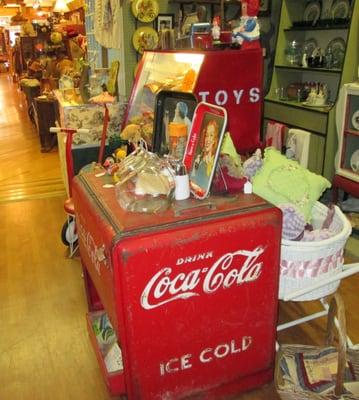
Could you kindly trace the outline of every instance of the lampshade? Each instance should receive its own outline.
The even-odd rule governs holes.
[[[67,5],[65,1],[66,0],[56,0],[53,10],[55,12],[63,13],[67,12],[71,11],[70,10]]]

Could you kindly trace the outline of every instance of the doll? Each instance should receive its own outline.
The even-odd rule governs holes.
[[[220,18],[221,17],[217,16],[213,18],[213,22],[211,30],[212,37],[214,41],[219,41],[220,39],[220,35],[221,31],[220,26]]]
[[[241,0],[241,6],[242,14],[240,20],[239,26],[233,29],[232,34],[232,42],[242,45],[255,42],[259,39],[260,33],[259,25],[257,19],[257,14],[259,9],[259,5],[258,0]],[[245,47],[254,47],[248,45]]]

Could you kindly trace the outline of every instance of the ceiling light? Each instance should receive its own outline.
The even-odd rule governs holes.
[[[63,0],[56,0],[56,2],[54,6],[53,11],[56,12],[62,13],[69,12],[70,10],[67,5],[65,1]]]

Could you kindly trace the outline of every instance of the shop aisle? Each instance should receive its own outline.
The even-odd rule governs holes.
[[[35,127],[27,116],[27,108],[25,98],[8,74],[0,74],[0,158],[1,162],[0,177],[0,202],[53,196],[64,195],[65,191],[60,172],[58,155],[56,150],[49,153],[41,153],[39,137]]]
[[[87,307],[79,259],[67,259],[67,248],[61,243],[60,232],[65,219],[63,208],[65,189],[62,181],[58,156],[56,149],[49,153],[41,153],[39,139],[35,128],[28,119],[24,97],[6,74],[0,74],[0,241],[0,400],[106,400],[110,399],[98,369],[97,362],[88,339],[85,318]]]
[[[67,259],[67,249],[60,242],[60,231],[65,218],[62,205],[65,198],[57,152],[41,153],[36,131],[27,118],[25,105],[21,94],[7,76],[0,74],[0,184],[0,241],[0,400],[110,400],[87,335],[85,316],[87,307],[79,259]],[[326,320],[321,319],[283,332],[278,337],[282,343],[322,344]],[[354,342],[359,343],[359,314],[357,313],[359,274],[344,281],[341,288],[347,307],[348,331]],[[252,392],[236,397],[240,400],[279,400],[272,383]],[[280,307],[280,320],[297,318],[302,306],[308,311],[314,311],[317,307],[311,304],[287,303]]]

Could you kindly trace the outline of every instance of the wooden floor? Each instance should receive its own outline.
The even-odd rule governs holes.
[[[0,268],[0,400],[110,400],[87,335],[85,319],[86,304],[79,259],[68,260],[66,248],[60,242],[60,231],[65,218],[62,206],[65,194],[56,150],[51,153],[40,153],[40,144],[36,132],[27,117],[22,95],[6,75],[0,75],[0,235],[1,239]],[[346,301],[349,334],[354,342],[359,342],[359,315],[357,311],[359,295],[359,274],[344,281],[340,287]],[[321,344],[324,332],[324,319],[281,332],[278,339],[282,343],[306,343]],[[272,383],[256,390],[235,398],[244,400],[273,400],[278,399]],[[280,306],[280,320],[295,318],[304,310],[315,309],[313,304],[287,303]]]

